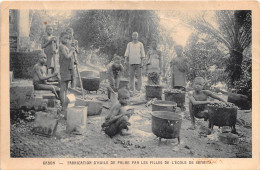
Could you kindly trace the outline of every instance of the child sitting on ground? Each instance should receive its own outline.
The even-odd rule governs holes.
[[[60,91],[61,90],[57,87],[49,84],[48,85],[46,81],[49,79],[58,75],[58,73],[55,73],[51,75],[47,76],[47,69],[45,65],[47,58],[46,54],[42,51],[42,52],[38,54],[39,60],[37,64],[33,67],[33,81],[34,89],[37,90],[49,90],[53,92],[55,94],[56,98],[59,98]]]
[[[111,108],[110,111],[109,115],[106,117],[105,121],[102,125],[102,128],[108,136],[112,137],[119,133],[122,135],[129,135],[128,131],[130,124],[128,121],[131,115],[131,114],[127,108],[127,103],[130,96],[128,90],[124,88],[123,88],[118,91],[118,98],[119,102],[114,104]]]
[[[201,77],[197,77],[194,79],[193,86],[193,90],[190,94],[189,92],[189,107],[191,119],[191,123],[192,125],[189,129],[195,130],[195,117],[198,118],[204,118],[205,122],[206,120],[207,122],[208,116],[207,104],[214,103],[217,101],[207,101],[208,97],[212,97],[213,98],[221,101],[227,103],[226,101],[219,97],[213,94],[211,91],[207,90],[203,90],[205,84],[205,80]]]

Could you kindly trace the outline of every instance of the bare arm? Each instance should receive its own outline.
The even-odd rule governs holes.
[[[130,44],[128,42],[127,47],[124,55],[125,57],[125,62],[126,64],[128,59],[129,61],[129,52],[130,48],[129,50],[130,46],[129,48]]]
[[[112,107],[108,117],[107,116],[108,122],[106,123],[112,123],[118,119],[119,118],[125,115],[127,115],[127,113],[121,114],[120,113],[121,105],[119,104],[117,104]]]
[[[122,77],[123,75],[124,69],[123,65],[120,64],[120,71],[119,76]]]
[[[114,87],[114,78],[112,70],[112,65],[110,65],[107,70],[108,76],[108,78],[109,82],[113,84]]]
[[[141,42],[141,66],[143,66],[143,61],[145,57],[145,54],[143,44]]]
[[[38,67],[37,65],[36,70],[37,75],[39,78],[39,80],[48,80],[49,78],[57,76],[57,73],[47,76],[46,77],[42,75],[39,65]]]
[[[192,94],[189,93],[189,97],[190,101],[193,105],[198,105],[207,104],[211,103],[208,101],[196,101],[194,97],[193,98]]]
[[[67,55],[67,53],[64,47],[62,46],[60,46],[60,51],[61,49],[60,53],[61,52],[63,56],[64,54],[64,57],[68,59],[73,57],[73,52],[74,54],[75,50],[70,50],[70,51]]]
[[[210,91],[208,90],[204,90],[205,94],[206,94],[211,97],[215,99],[219,100],[225,103],[227,103],[225,100],[214,94]]]
[[[52,44],[53,38],[52,38],[49,40],[45,39],[47,38],[45,37],[43,37],[42,48],[46,48],[51,42]],[[47,40],[47,41],[46,42],[46,40]]]

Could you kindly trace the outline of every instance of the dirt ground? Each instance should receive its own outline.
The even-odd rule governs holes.
[[[182,124],[180,134],[180,145],[176,139],[163,139],[159,146],[159,139],[152,133],[151,126],[151,106],[145,108],[145,104],[134,106],[135,110],[135,114],[130,119],[131,124],[130,128],[131,136],[122,136],[118,135],[113,138],[109,137],[101,131],[101,125],[108,113],[107,109],[103,108],[101,115],[95,116],[89,116],[87,119],[87,129],[83,135],[66,134],[66,122],[63,118],[58,125],[56,135],[50,138],[35,135],[31,132],[32,122],[28,122],[21,120],[15,123],[11,123],[11,157],[66,158],[102,158],[107,157],[114,158],[137,157],[135,158],[154,157],[168,157],[187,157],[200,158],[204,157],[211,158],[224,158],[247,157],[252,157],[252,131],[251,126],[240,124],[236,125],[239,138],[239,143],[235,145],[231,145],[225,144],[218,140],[218,134],[221,133],[221,128],[215,127],[213,134],[207,136],[204,132],[208,123],[203,120],[196,120],[197,130],[188,130],[188,127],[191,126],[188,108],[188,100],[186,96],[186,111],[182,113]],[[251,123],[252,119],[251,111],[238,111],[238,119]],[[100,93],[97,96],[94,91],[87,97],[107,97]],[[110,105],[106,101],[104,105]],[[144,96],[144,90],[141,96]]]

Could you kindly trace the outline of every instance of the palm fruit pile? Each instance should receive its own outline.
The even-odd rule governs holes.
[[[222,102],[218,103],[215,103],[209,104],[209,106],[217,108],[233,108],[237,109],[238,107],[232,103],[227,102],[229,103],[227,103]]]
[[[170,93],[184,93],[186,92],[178,89],[166,89],[165,92]]]

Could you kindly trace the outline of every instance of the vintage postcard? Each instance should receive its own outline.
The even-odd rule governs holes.
[[[1,7],[1,126],[1,156],[0,169],[158,169],[260,169],[259,155],[260,131],[258,126],[260,118],[259,111],[260,63],[259,48],[260,12],[259,3],[255,1],[152,1],[66,1],[13,2],[2,2]]]

